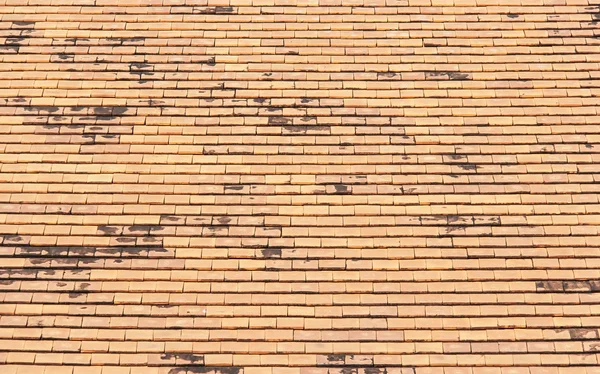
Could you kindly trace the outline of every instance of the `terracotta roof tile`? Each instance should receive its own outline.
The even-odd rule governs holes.
[[[600,187],[600,38],[600,2],[591,0],[0,0],[0,366],[4,374],[600,374]]]

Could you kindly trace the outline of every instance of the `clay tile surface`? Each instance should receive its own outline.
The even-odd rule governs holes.
[[[0,374],[600,374],[600,0],[0,0]]]

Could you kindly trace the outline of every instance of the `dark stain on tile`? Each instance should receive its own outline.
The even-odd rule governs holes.
[[[393,78],[399,77],[399,74],[392,72],[378,72],[377,75],[378,80],[389,80]]]
[[[539,291],[558,292],[563,292],[564,290],[562,281],[537,281],[536,284],[536,289],[539,293]]]
[[[101,225],[97,227],[99,232],[100,231],[103,235],[120,235],[122,232],[122,228],[117,226]]]
[[[458,167],[466,171],[477,171],[477,170],[480,166],[477,165],[472,163],[465,163],[463,164],[457,164]]]
[[[333,185],[335,189],[335,193],[338,194],[351,194],[352,192],[349,186],[348,185],[340,184],[337,184]]]
[[[236,10],[232,7],[224,6],[216,6],[214,7],[194,7],[193,9],[193,13],[196,14],[234,14]]]
[[[11,28],[16,29],[33,29],[35,26],[36,22],[17,21],[13,21],[11,27]]]
[[[219,224],[224,225],[228,225],[232,220],[231,218],[226,216],[221,216],[223,217],[215,217],[214,220],[216,220]]]
[[[470,73],[448,72],[426,72],[425,75],[426,79],[432,79],[434,80],[439,79],[443,79],[445,78],[449,80],[463,81],[464,80],[472,80],[472,76]]]
[[[598,329],[594,328],[595,329],[587,328],[570,328],[572,329],[568,329],[571,339],[576,340],[580,340],[597,339],[599,338],[599,334]]]
[[[268,120],[268,124],[271,125],[286,125],[292,123],[292,121],[290,118],[282,117],[269,117]]]
[[[327,355],[326,358],[329,364],[334,365],[344,365],[346,360],[346,355],[344,354],[329,354],[331,355]]]
[[[271,248],[266,248],[261,250],[261,255],[265,258],[281,258],[282,256],[282,248],[273,247]]]

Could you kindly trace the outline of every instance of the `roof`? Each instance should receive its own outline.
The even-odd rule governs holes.
[[[11,374],[600,374],[600,359],[600,98],[600,2],[588,0],[0,0],[0,373]]]

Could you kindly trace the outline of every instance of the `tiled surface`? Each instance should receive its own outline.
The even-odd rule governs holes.
[[[591,0],[0,0],[0,373],[9,374],[600,374],[600,183],[600,3]]]

